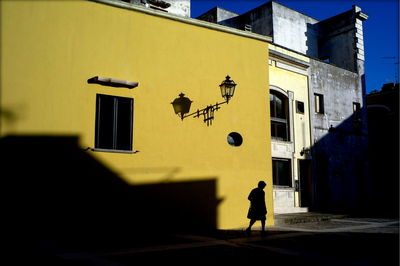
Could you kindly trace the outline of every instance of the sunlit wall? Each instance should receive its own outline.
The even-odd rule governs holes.
[[[268,44],[265,40],[236,34],[176,20],[155,11],[150,15],[139,9],[128,9],[87,1],[1,1],[1,136],[14,135],[64,135],[79,136],[81,149],[94,148],[96,126],[96,94],[103,94],[130,98],[134,100],[133,122],[133,151],[137,153],[117,153],[86,150],[130,185],[154,184],[215,179],[217,184],[216,194],[218,199],[216,223],[218,228],[233,228],[247,226],[248,194],[260,179],[266,181],[266,197],[268,210],[267,225],[273,225],[269,104]],[[182,92],[193,101],[192,111],[222,101],[218,86],[228,74],[238,84],[232,100],[217,111],[212,125],[208,126],[199,118],[188,117],[182,121],[176,116],[170,103]],[[101,76],[137,82],[139,86],[132,89],[91,84],[86,80],[95,76]],[[227,137],[230,132],[238,132],[243,138],[242,146],[235,147],[228,144]]]

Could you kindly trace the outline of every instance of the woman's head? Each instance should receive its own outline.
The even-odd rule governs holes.
[[[262,189],[266,187],[266,183],[263,181],[259,181],[258,184],[258,188],[261,188]]]

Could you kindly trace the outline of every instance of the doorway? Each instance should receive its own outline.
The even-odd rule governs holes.
[[[311,164],[311,160],[298,160],[299,169],[300,187],[300,207],[310,207],[312,202],[312,177]]]

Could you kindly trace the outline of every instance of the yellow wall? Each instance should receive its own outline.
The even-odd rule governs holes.
[[[272,225],[273,221],[268,84],[268,44],[262,41],[184,23],[161,17],[87,1],[1,1],[1,135],[64,135],[79,136],[81,148],[94,147],[96,97],[98,93],[134,98],[134,149],[141,152],[133,154],[89,152],[130,184],[152,184],[196,180],[217,179],[217,197],[221,200],[217,210],[217,223],[219,228],[230,228],[247,226],[248,194],[260,179],[267,182],[266,195],[268,211],[267,225]],[[232,101],[216,113],[213,125],[208,128],[201,119],[188,118],[182,121],[174,113],[170,103],[182,92],[193,101],[192,110],[223,100],[220,95],[218,86],[228,73],[238,85]],[[95,76],[103,76],[140,82],[139,86],[131,90],[124,88],[115,88],[86,83],[88,79]],[[241,147],[231,147],[225,139],[230,132],[240,132],[244,140]]]

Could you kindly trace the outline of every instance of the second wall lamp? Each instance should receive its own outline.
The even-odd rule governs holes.
[[[190,116],[199,117],[203,114],[204,121],[208,126],[212,124],[212,120],[214,119],[214,112],[220,109],[220,105],[224,104],[228,104],[230,100],[233,96],[235,92],[236,84],[233,80],[231,80],[229,74],[225,79],[219,86],[220,87],[221,95],[225,100],[224,102],[213,104],[215,105],[209,105],[203,109],[199,109],[195,112],[189,114],[192,101],[187,97],[183,93],[179,94],[179,98],[177,98],[171,103],[173,106],[175,114],[178,114],[182,120],[185,118]]]

